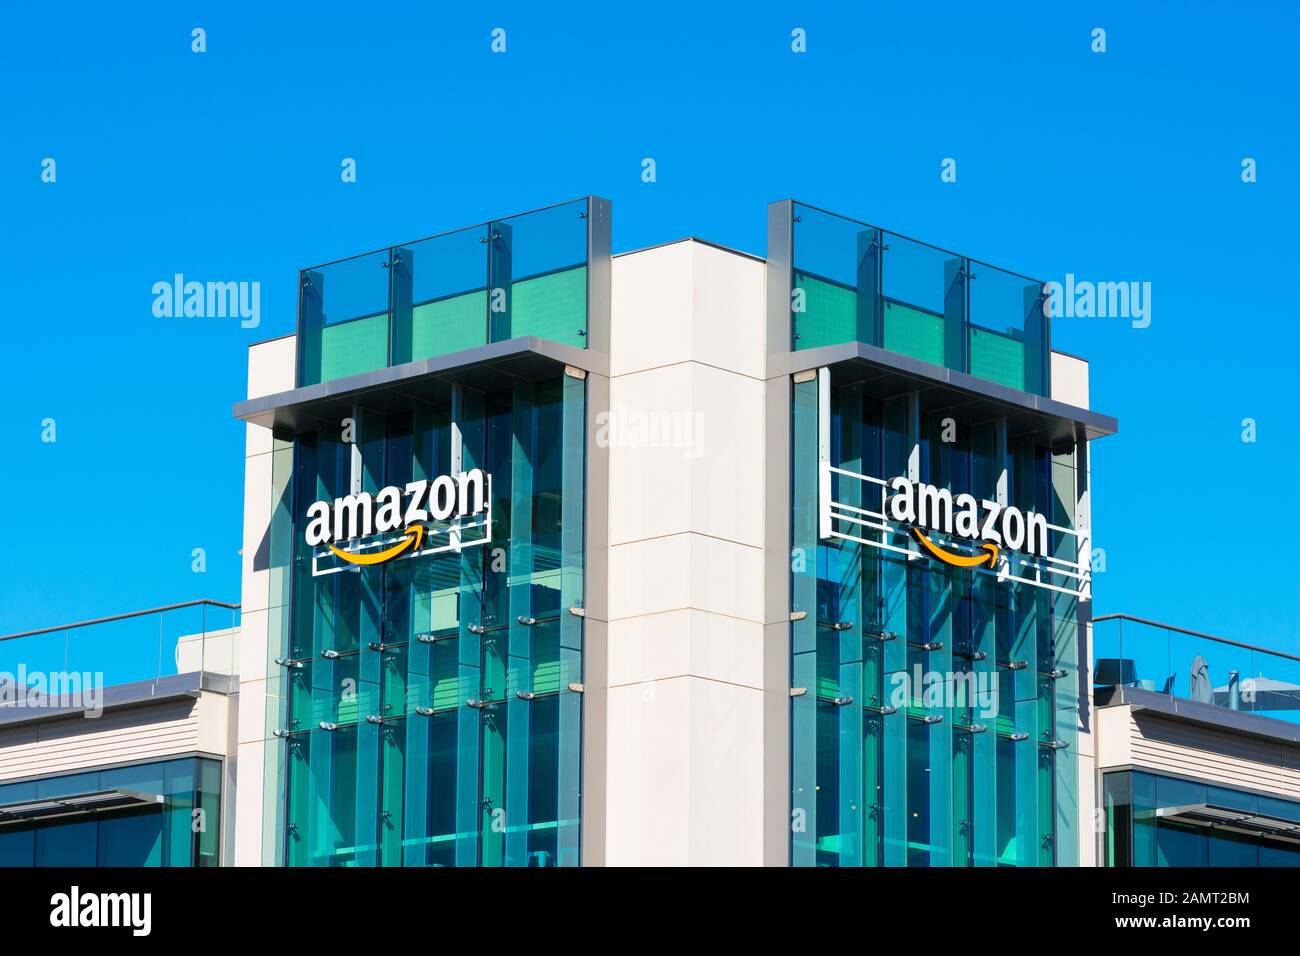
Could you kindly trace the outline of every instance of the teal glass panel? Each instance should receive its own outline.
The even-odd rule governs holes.
[[[884,348],[945,367],[965,370],[964,346],[965,260],[933,247],[894,235],[888,235],[882,259],[881,281],[884,310],[883,328]]]
[[[1049,349],[1042,283],[980,263],[972,262],[969,289],[970,324],[969,328],[970,372],[975,376],[1035,394],[1048,394]]]
[[[584,199],[492,223],[490,227],[489,306],[491,342],[529,335],[585,348],[587,304],[587,228],[588,202]]]
[[[385,367],[389,357],[390,252],[385,250],[348,259],[302,272],[301,279],[298,348],[298,379],[300,387]]]
[[[402,351],[395,308],[393,364],[442,355],[486,344],[488,328],[488,230],[484,225],[409,244],[400,251],[404,264],[411,274],[411,300],[409,348]]]
[[[163,847],[165,866],[189,866],[193,863],[195,811],[195,798],[199,782],[196,775],[196,763],[192,758],[164,763],[164,791],[166,795],[163,811],[164,842]]]
[[[1125,771],[1104,774],[1102,778],[1102,795],[1104,819],[1104,831],[1102,835],[1101,859],[1104,866],[1133,866],[1133,828],[1132,783],[1130,774]]]
[[[880,324],[879,272],[881,248],[881,232],[873,227],[797,203],[794,207],[793,242],[792,349],[799,350],[852,341],[881,345]]]
[[[212,867],[220,864],[222,832],[221,825],[222,782],[222,766],[219,761],[198,757],[196,771],[197,775],[196,806],[197,814],[193,821],[194,849],[193,865],[201,867]]]

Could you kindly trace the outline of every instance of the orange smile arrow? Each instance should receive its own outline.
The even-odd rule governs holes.
[[[929,554],[941,561],[954,567],[972,568],[984,565],[991,569],[996,566],[999,550],[998,546],[990,543],[981,543],[978,548],[987,553],[975,555],[964,555],[949,552],[930,541],[918,528],[914,527],[910,530],[913,535]]]
[[[418,551],[425,530],[423,525],[413,524],[407,528],[405,536],[397,543],[382,551],[370,553],[357,553],[343,551],[333,545],[329,545],[329,550],[346,562],[358,565],[372,565],[382,563],[395,557],[409,549],[413,552]]]

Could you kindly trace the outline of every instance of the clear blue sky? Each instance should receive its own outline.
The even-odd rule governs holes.
[[[692,235],[763,254],[767,201],[792,196],[1036,276],[1151,281],[1152,326],[1137,331],[1121,320],[1058,320],[1053,345],[1092,360],[1092,406],[1121,420],[1121,434],[1094,444],[1094,527],[1109,564],[1095,584],[1097,613],[1123,610],[1296,652],[1300,564],[1292,485],[1300,459],[1297,308],[1298,18],[1291,3],[1027,3],[994,14],[984,5],[896,2],[841,5],[745,3],[726,13],[700,3],[557,5],[351,4],[7,4],[0,16],[0,237],[5,398],[0,424],[7,500],[0,570],[0,633],[204,596],[238,601],[244,430],[230,415],[244,388],[248,344],[293,331],[297,268],[591,192],[614,201],[616,251]],[[234,320],[155,319],[150,286],[180,271],[190,278],[262,282],[262,327],[242,330]],[[489,52],[492,28],[507,29],[507,54]],[[1258,160],[1258,183],[1241,183],[1242,157]],[[957,159],[958,183],[940,183],[942,158]],[[358,183],[340,182],[342,158],[358,160]],[[790,52],[792,28],[807,29],[808,53]],[[208,53],[191,53],[191,29],[206,28]],[[1107,53],[1089,51],[1093,27],[1107,30]],[[41,419],[57,420],[57,443],[41,443]],[[42,158],[57,160],[57,183],[41,183]],[[1240,441],[1244,417],[1258,420],[1258,442]],[[658,182],[641,182],[642,158],[657,160]],[[194,547],[207,549],[207,573],[190,571]]]

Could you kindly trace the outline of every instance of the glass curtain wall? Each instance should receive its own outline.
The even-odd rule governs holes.
[[[1077,863],[1076,753],[1077,602],[1046,590],[842,539],[818,540],[818,381],[793,385],[792,686],[805,692],[792,698],[792,859],[795,865],[1036,866]],[[951,425],[946,413],[924,413],[913,396],[873,399],[856,383],[831,388],[831,465],[886,480],[901,475],[981,498],[996,499],[1004,470],[1010,504],[1042,513],[1060,527],[1075,527],[1073,454],[1055,457],[1027,436],[1007,438],[1001,422]],[[832,497],[850,506],[877,510],[877,486],[833,475]],[[1051,532],[1059,554],[1072,545],[1058,532]],[[861,527],[856,536],[880,539],[881,531]],[[905,548],[905,537],[885,535],[889,543]]]
[[[115,790],[127,791],[146,797],[162,797],[161,802],[95,814],[81,813],[29,822],[0,823],[0,866],[133,867],[208,867],[220,865],[221,761],[209,758],[187,757],[160,762],[90,771],[0,785],[0,806]]]
[[[275,754],[270,758],[268,862],[320,866],[549,866],[578,864],[581,694],[582,656],[582,606],[585,382],[559,375],[540,383],[522,380],[496,392],[457,388],[446,403],[411,402],[410,409],[382,416],[360,411],[350,436],[342,423],[297,436],[292,445],[294,482],[280,498],[292,502],[272,524],[282,577],[292,580],[289,608],[270,669],[280,682],[268,716]],[[491,541],[485,544],[314,576],[301,522],[311,502],[361,492],[473,469],[481,468],[491,479]]]
[[[1106,866],[1214,866],[1300,866],[1300,843],[1295,836],[1271,837],[1245,827],[1196,825],[1178,817],[1178,809],[1210,806],[1219,810],[1261,816],[1280,823],[1300,826],[1300,802],[1201,782],[1138,771],[1116,771],[1102,775],[1102,795],[1106,829],[1102,837],[1102,858]]]

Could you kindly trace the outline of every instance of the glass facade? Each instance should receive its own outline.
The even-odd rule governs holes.
[[[1300,802],[1206,783],[1139,771],[1106,772],[1101,779],[1105,824],[1101,857],[1105,865],[1125,867],[1222,866],[1300,866]],[[1281,837],[1275,831],[1293,825],[1298,832]]]
[[[585,348],[588,331],[588,268],[591,257],[592,200],[587,198],[303,270],[300,277],[298,337],[298,386],[310,385],[522,336],[533,336]]]
[[[16,822],[3,822],[0,810],[0,866],[135,867],[139,866],[204,867],[220,865],[221,761],[200,757],[187,757],[166,761],[49,777],[37,780],[0,784],[0,807],[13,807],[36,802],[116,790],[163,799],[131,808],[93,813],[79,812]]]
[[[1026,392],[1049,396],[1050,338],[1043,283],[869,225],[795,202],[791,226],[792,246],[791,349],[795,351],[849,342],[862,342]]]
[[[276,437],[270,555],[272,578],[265,863],[324,866],[576,865],[579,861],[584,493],[586,382],[557,370],[554,378],[482,391],[455,384],[444,402],[394,398],[383,414],[358,408],[352,425],[321,422],[316,430]],[[313,575],[313,554],[302,534],[310,503],[475,469],[490,475],[490,541],[475,545],[468,532],[457,549]]]
[[[819,380],[793,384],[792,457],[791,857],[794,865],[1034,866],[1078,863],[1077,739],[1078,599],[1074,594],[951,566],[819,533]],[[1075,529],[1078,486],[1074,449],[1050,451],[1030,435],[1008,435],[1004,421],[971,422],[945,435],[950,410],[924,412],[915,393],[873,398],[859,380],[830,387],[830,461],[834,467],[885,479],[899,475],[1041,513],[1050,522],[1050,552],[1065,561],[1076,560],[1077,543],[1060,529]],[[862,500],[864,484],[831,473],[831,499],[869,511],[879,503]],[[906,538],[882,528],[874,533],[885,544],[907,549]]]

